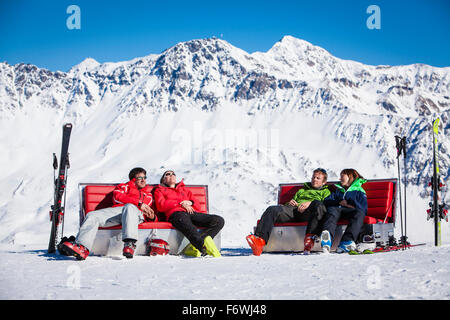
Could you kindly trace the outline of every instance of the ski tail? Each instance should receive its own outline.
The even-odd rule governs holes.
[[[51,206],[50,217],[52,223],[48,248],[48,253],[54,253],[56,250],[56,246],[59,237],[61,237],[63,232],[64,218],[65,193],[67,180],[67,171],[69,167],[69,157],[68,150],[72,126],[70,122],[63,125],[62,143],[60,160],[58,174],[54,179],[54,204]],[[57,167],[58,167],[56,155],[53,153],[53,167],[56,172]]]
[[[404,250],[408,248],[412,248],[414,247],[426,245],[426,243],[412,244],[407,243],[409,244],[404,245],[406,244],[395,245],[383,247],[376,247],[373,251],[372,249],[372,253],[385,252],[395,251]]]

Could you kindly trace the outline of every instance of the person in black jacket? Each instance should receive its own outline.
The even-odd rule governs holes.
[[[340,183],[336,185],[336,190],[327,197],[324,201],[328,214],[326,215],[321,236],[321,242],[322,248],[325,253],[330,252],[331,247],[338,221],[341,217],[349,221],[336,252],[340,253],[344,252],[348,252],[356,249],[356,242],[363,226],[365,215],[366,217],[368,206],[366,193],[362,186],[366,181],[355,169],[343,169],[340,174]]]

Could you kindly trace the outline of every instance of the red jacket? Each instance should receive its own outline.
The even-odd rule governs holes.
[[[168,220],[171,214],[177,211],[186,211],[186,209],[181,206],[180,203],[185,200],[192,201],[194,211],[198,211],[196,208],[195,200],[190,190],[186,188],[186,187],[182,179],[174,188],[167,187],[162,185],[158,185],[155,189],[154,194],[156,206],[157,210],[165,215],[165,218]]]
[[[140,209],[142,204],[146,204],[150,206],[153,204],[152,187],[147,185],[143,188],[139,190],[135,184],[135,179],[133,179],[128,182],[117,185],[113,192],[113,207],[119,207],[129,203],[133,204]],[[155,211],[155,221],[157,220]],[[148,219],[144,216],[146,220]]]

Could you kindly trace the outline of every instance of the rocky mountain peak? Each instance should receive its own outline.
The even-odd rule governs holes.
[[[82,73],[89,71],[93,71],[94,69],[100,65],[101,64],[94,59],[89,57],[85,59],[80,63],[76,65],[69,70],[69,73],[73,74]]]

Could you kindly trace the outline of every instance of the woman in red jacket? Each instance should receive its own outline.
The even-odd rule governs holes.
[[[220,253],[214,243],[213,239],[224,226],[224,219],[217,215],[200,213],[196,211],[196,203],[191,191],[186,188],[183,180],[176,184],[176,176],[173,170],[165,171],[160,180],[160,185],[155,188],[154,195],[156,207],[158,211],[164,214],[166,219],[191,242],[182,252],[187,255],[199,256],[207,254],[215,257],[219,257]],[[201,227],[202,229],[199,233],[197,227]]]

